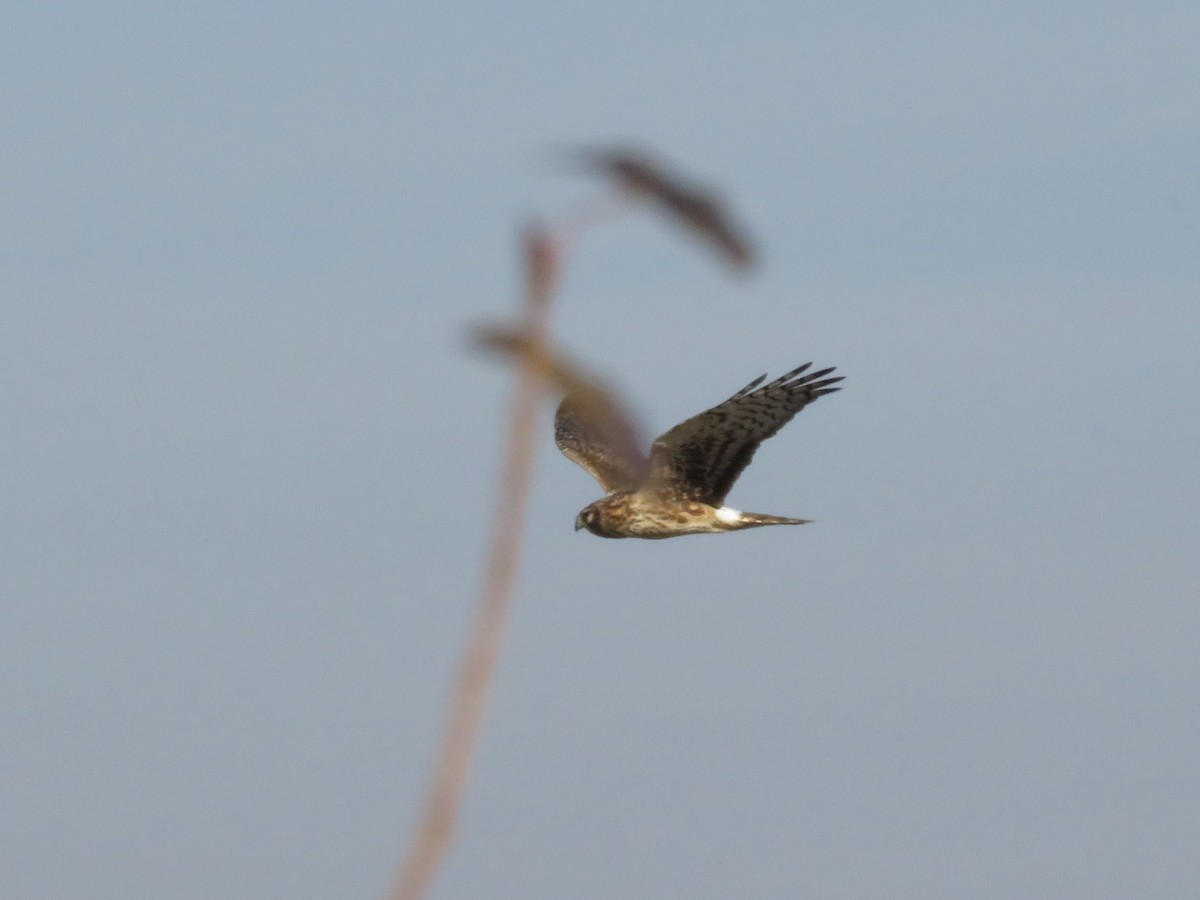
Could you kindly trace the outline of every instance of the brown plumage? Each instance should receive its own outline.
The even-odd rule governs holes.
[[[603,432],[590,433],[578,423],[570,395],[561,403],[556,418],[556,441],[564,454],[595,476],[608,495],[588,506],[577,516],[576,529],[585,528],[598,536],[658,539],[693,533],[716,533],[777,524],[803,524],[811,520],[741,512],[724,506],[725,497],[743,470],[749,465],[760,443],[780,431],[797,413],[820,396],[837,391],[842,377],[829,377],[832,367],[810,373],[810,362],[761,387],[767,376],[761,376],[724,402],[672,428],[653,442],[649,458],[631,455],[627,446],[606,440]]]
[[[841,376],[830,377],[833,367],[811,372],[810,362],[765,385],[764,374],[722,403],[671,428],[652,443],[649,456],[643,452],[637,428],[611,390],[567,360],[543,348],[537,348],[520,332],[491,327],[477,330],[476,338],[481,347],[522,357],[541,368],[565,394],[555,415],[555,441],[564,455],[594,476],[607,495],[584,508],[576,518],[576,530],[584,528],[599,536],[656,539],[699,533],[717,533],[778,524],[804,524],[811,520],[736,511],[724,506],[725,497],[752,459],[760,443],[775,434],[811,401],[840,389]]]

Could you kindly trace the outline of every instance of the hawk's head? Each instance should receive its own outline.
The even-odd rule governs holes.
[[[601,515],[599,510],[592,504],[582,510],[577,516],[575,523],[575,530],[578,531],[585,528],[594,534],[600,535],[604,534],[600,530]]]
[[[629,501],[629,492],[618,492],[593,502],[582,510],[576,518],[575,526],[576,530],[585,529],[598,536],[609,538],[629,537],[628,522],[630,516]]]

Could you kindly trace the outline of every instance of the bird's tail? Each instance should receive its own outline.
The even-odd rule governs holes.
[[[784,517],[766,514],[741,512],[735,528],[739,529],[773,525],[796,525],[807,524],[813,521],[808,519]]]

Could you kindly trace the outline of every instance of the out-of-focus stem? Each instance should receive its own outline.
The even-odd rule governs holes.
[[[483,589],[459,672],[424,816],[391,894],[392,900],[420,900],[425,896],[453,837],[512,601],[535,454],[534,434],[538,404],[546,383],[545,352],[532,354],[520,366],[511,411],[510,428]],[[550,306],[558,270],[555,241],[543,229],[532,227],[525,234],[526,283],[522,317],[529,338],[535,348],[545,348]]]

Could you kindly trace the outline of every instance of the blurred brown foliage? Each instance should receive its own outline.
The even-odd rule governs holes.
[[[505,355],[517,365],[518,381],[512,404],[509,433],[483,588],[448,710],[447,727],[437,755],[425,811],[391,893],[392,900],[419,900],[425,896],[453,837],[512,600],[536,446],[535,433],[537,404],[549,384],[564,394],[573,426],[604,431],[609,442],[640,453],[637,430],[617,397],[604,384],[553,349],[548,338],[550,309],[563,264],[562,255],[581,229],[592,228],[598,220],[588,216],[580,220],[564,219],[554,230],[531,225],[524,231],[525,291],[517,326],[480,326],[473,333],[478,348]],[[624,192],[656,201],[675,220],[700,236],[738,270],[753,265],[754,251],[714,193],[687,183],[645,154],[633,151],[587,149],[575,154],[589,167],[611,175]]]
[[[734,268],[745,271],[754,265],[756,254],[748,237],[734,220],[724,201],[712,190],[689,182],[676,172],[644,151],[633,149],[610,149],[586,148],[572,152],[584,167],[609,175],[628,193],[657,202],[667,213],[718,250]]]

